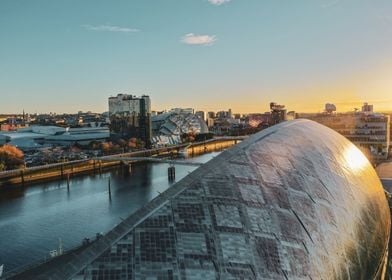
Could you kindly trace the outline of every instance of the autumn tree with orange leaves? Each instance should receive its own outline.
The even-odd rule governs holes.
[[[20,168],[24,166],[24,155],[22,151],[16,147],[11,145],[6,144],[0,147],[0,171],[7,170],[16,169]]]

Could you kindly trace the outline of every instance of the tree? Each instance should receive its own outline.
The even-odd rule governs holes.
[[[103,154],[109,154],[112,144],[111,142],[103,142],[105,143],[101,143],[101,149]]]
[[[189,132],[187,133],[183,133],[181,136],[182,143],[183,142],[194,142],[195,140],[195,134],[193,132]]]
[[[94,140],[95,141],[91,141],[88,146],[89,146],[89,149],[94,150],[98,150],[100,148],[101,142]]]
[[[195,137],[195,141],[203,141],[212,139],[214,135],[213,133],[199,133],[201,134],[196,134]]]
[[[5,170],[16,169],[24,167],[24,155],[22,151],[16,147],[11,145],[6,144],[1,147],[0,148],[0,170]]]
[[[117,139],[117,143],[121,148],[124,153],[127,149],[128,151],[128,142],[123,139],[119,139],[118,141]]]
[[[4,163],[0,162],[0,172],[3,171],[7,170],[6,169],[6,167]]]
[[[136,147],[139,149],[141,149],[145,147],[145,145],[144,141],[140,140],[142,139],[137,139],[136,142]]]
[[[137,139],[135,138],[131,138],[128,142],[128,148],[133,149],[137,148]]]

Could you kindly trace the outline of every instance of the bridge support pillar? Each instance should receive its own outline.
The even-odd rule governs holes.
[[[131,163],[126,161],[121,161],[120,163],[121,167],[121,171],[123,175],[127,175],[131,173],[132,168],[131,167]]]
[[[24,173],[24,169],[23,171],[22,169],[20,173],[22,186],[26,185],[25,184]]]
[[[168,169],[168,179],[171,183],[172,182],[175,180],[175,168],[174,166],[170,166]]]
[[[108,188],[109,198],[111,201],[111,186],[110,177],[108,177]]]

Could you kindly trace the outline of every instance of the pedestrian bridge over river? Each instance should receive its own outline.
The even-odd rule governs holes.
[[[172,146],[141,150],[125,153],[65,162],[56,163],[33,167],[11,170],[0,172],[0,188],[5,186],[16,185],[20,184],[24,185],[28,183],[51,179],[63,179],[70,175],[72,176],[79,173],[96,172],[101,172],[105,168],[113,166],[121,162],[127,164],[138,161],[145,161],[167,163],[173,165],[177,164],[199,166],[202,164],[189,161],[169,159],[167,157],[174,153],[180,154],[185,153],[191,156],[213,151],[226,149],[249,137],[247,136],[225,136],[223,137],[216,137],[212,139],[199,142],[187,143]],[[161,158],[166,156],[166,159]]]
[[[170,159],[151,157],[119,157],[113,156],[115,157],[105,157],[104,159],[100,158],[96,158],[95,160],[108,161],[118,161],[126,163],[143,161],[147,162],[168,163],[172,165],[178,164],[183,165],[197,166],[201,166],[203,163],[180,160]]]

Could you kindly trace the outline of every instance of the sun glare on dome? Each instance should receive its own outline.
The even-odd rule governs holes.
[[[350,145],[346,150],[344,153],[344,159],[346,162],[349,168],[355,171],[364,169],[365,167],[368,163],[368,161],[364,154],[355,146],[354,145]]]

